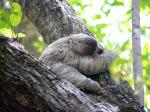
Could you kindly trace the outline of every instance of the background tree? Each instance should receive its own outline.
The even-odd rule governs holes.
[[[143,74],[142,70],[141,51],[141,46],[140,31],[140,0],[132,0],[132,48],[133,52],[132,50],[133,54],[133,64],[134,80],[134,88],[135,92],[139,92],[138,95],[141,104],[144,105],[144,87],[142,79],[142,74]],[[140,80],[142,81],[139,81]]]

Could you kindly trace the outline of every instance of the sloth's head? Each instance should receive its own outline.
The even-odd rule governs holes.
[[[74,53],[75,52],[77,54],[82,55],[80,56],[88,55],[90,56],[95,54],[99,54],[103,53],[103,49],[97,41],[96,39],[91,36],[88,36],[84,34],[78,34],[78,36],[76,35],[77,36],[72,36],[72,43],[71,41],[72,45],[71,47]]]

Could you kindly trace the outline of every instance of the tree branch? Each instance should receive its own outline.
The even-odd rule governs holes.
[[[67,36],[71,34],[73,34],[84,33],[88,35],[92,35],[87,28],[83,23],[80,18],[76,15],[74,10],[72,8],[67,2],[66,0],[27,0],[15,0],[19,2],[20,2],[27,17],[35,24],[38,29],[38,30],[42,35],[46,43],[46,44],[50,44],[53,41],[61,37]]]

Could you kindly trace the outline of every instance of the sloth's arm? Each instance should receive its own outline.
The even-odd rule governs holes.
[[[82,71],[80,72],[86,75],[92,75],[103,72],[107,70],[108,70],[109,67],[116,57],[116,54],[114,52],[110,51],[105,51],[101,54],[97,54],[93,56],[89,56],[79,57],[78,62],[79,60],[78,67],[79,71]]]
[[[57,64],[53,64],[51,67],[52,71],[54,71],[56,73],[62,78],[67,80],[79,88],[83,90],[85,90],[100,94],[101,92],[102,94],[104,90],[101,87],[97,82],[89,78],[88,78],[82,74],[75,68],[66,64],[60,63],[55,63]]]

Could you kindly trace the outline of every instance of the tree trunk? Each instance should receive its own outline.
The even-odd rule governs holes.
[[[59,111],[68,112],[118,112],[116,111],[125,112],[143,112],[142,107],[139,103],[138,98],[134,95],[134,91],[132,89],[126,81],[120,81],[120,84],[116,84],[111,78],[109,72],[103,73],[91,78],[99,80],[97,80],[101,86],[105,89],[107,93],[106,96],[96,95],[92,94],[87,94],[82,92],[67,81],[59,79],[49,70],[42,64],[37,60],[28,54],[24,53],[22,48],[18,47],[18,44],[10,44],[6,41],[2,41],[0,48],[0,54],[1,58],[0,63],[2,63],[0,67],[1,75],[0,73],[1,87],[1,92],[0,97],[3,99],[1,105],[7,107],[3,109],[9,109],[13,108],[16,111],[21,111],[16,109],[27,109],[23,111],[28,111],[33,108],[33,112],[37,110],[55,112]],[[42,34],[45,41],[48,44],[57,39],[63,36],[67,36],[71,34],[80,33],[84,33],[88,35],[92,35],[87,28],[75,13],[69,4],[64,0],[15,0],[20,3],[26,15],[31,22],[35,24],[41,34]],[[7,89],[11,87],[13,89]]]
[[[133,64],[134,80],[134,88],[135,92],[137,92],[141,105],[144,105],[144,87],[142,77],[142,68],[141,53],[141,47],[140,32],[140,0],[132,0],[132,48],[133,52],[132,50],[133,56],[132,54],[133,58]],[[140,82],[142,83],[139,83]]]
[[[26,16],[30,19],[32,23],[34,23],[40,33],[41,33],[46,44],[50,44],[53,41],[61,37],[67,36],[71,34],[75,34],[82,33],[89,35],[92,35],[87,28],[80,19],[75,13],[75,12],[72,8],[66,1],[67,0],[14,0],[20,2],[21,6],[22,6]]]

